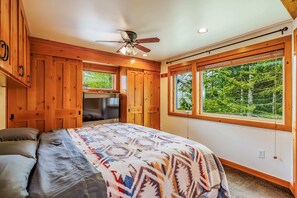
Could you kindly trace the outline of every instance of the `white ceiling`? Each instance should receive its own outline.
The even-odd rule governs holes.
[[[161,41],[158,43],[142,44],[152,50],[145,59],[160,61],[197,49],[268,26],[287,20],[291,18],[280,0],[166,0],[27,0],[23,1],[31,35],[32,36],[67,43],[96,49],[111,52],[115,52],[122,44],[106,43],[95,43],[94,40],[122,40],[117,29],[136,31],[138,38],[155,37],[159,37]],[[205,34],[198,34],[197,31],[199,27],[206,27],[210,30]],[[142,57],[142,53],[138,53],[136,57]]]

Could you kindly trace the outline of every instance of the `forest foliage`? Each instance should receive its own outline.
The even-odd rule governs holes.
[[[210,113],[231,115],[251,117],[256,117],[282,120],[283,112],[283,58],[277,58],[279,59],[268,60],[252,63],[234,66],[206,70],[202,72],[203,79],[202,80],[203,85],[202,94],[202,111],[205,113]],[[178,92],[183,93],[183,99],[177,99],[179,110],[191,110],[192,106],[190,100],[192,100],[192,78],[189,78],[189,74],[181,74],[183,80],[179,80]]]
[[[113,74],[106,73],[102,73],[90,71],[84,71],[83,74],[83,86],[84,88],[105,89],[112,89],[113,87]]]

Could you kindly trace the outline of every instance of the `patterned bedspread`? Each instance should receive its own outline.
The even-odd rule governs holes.
[[[156,130],[145,127],[132,124],[127,124],[117,123],[115,124],[107,124],[75,129],[68,129],[76,146],[84,153],[87,158],[102,175],[106,183],[108,197],[145,197],[149,198],[160,197],[185,197],[190,198],[195,197],[230,197],[225,174],[221,164],[215,155],[206,147],[196,142],[180,137]]]

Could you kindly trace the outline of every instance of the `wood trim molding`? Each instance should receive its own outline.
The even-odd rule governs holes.
[[[290,35],[284,37],[275,39],[229,51],[198,59],[188,62],[178,64],[168,67],[168,115],[174,116],[187,117],[218,122],[263,128],[292,132],[292,62],[292,36]],[[199,105],[200,101],[200,93],[198,89],[200,88],[199,81],[199,75],[197,75],[198,70],[197,68],[206,64],[222,62],[227,60],[245,57],[274,50],[278,50],[283,48],[284,52],[284,90],[284,118],[285,118],[283,123],[271,123],[270,121],[260,120],[254,120],[246,118],[221,116],[217,115],[206,115],[201,113],[201,109]],[[192,74],[193,78],[192,83],[192,115],[186,115],[180,112],[174,112],[174,89],[171,81],[176,72],[187,72],[192,65]]]
[[[295,197],[297,196],[297,144],[296,140],[297,136],[297,120],[294,121],[296,122],[292,125],[296,125],[294,126],[293,127],[293,182],[292,191]],[[294,43],[294,54],[296,58],[297,56],[297,27],[294,31],[293,35]],[[296,70],[295,77],[297,77],[297,72]],[[297,92],[297,87],[295,89]],[[297,103],[297,98],[295,100]],[[296,66],[297,68],[297,64],[296,62]],[[296,111],[296,115],[297,117],[297,113]]]
[[[281,2],[282,2],[284,6],[292,17],[294,20],[297,16],[297,0],[281,0]]]
[[[291,186],[290,182],[265,173],[255,170],[239,164],[232,162],[228,160],[222,159],[224,158],[219,158],[219,159],[223,165],[225,165],[241,171],[257,177],[273,183],[284,187],[290,189],[291,187],[289,186]]]
[[[60,57],[79,60],[96,62],[101,63],[127,67],[152,71],[160,71],[160,67],[161,63],[156,61],[151,61],[143,59],[131,57],[113,53],[82,47],[43,39],[31,37],[31,53],[38,54],[47,55],[56,57]]]

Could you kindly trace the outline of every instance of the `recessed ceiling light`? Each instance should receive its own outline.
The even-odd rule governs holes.
[[[204,33],[208,32],[208,29],[206,28],[199,28],[198,33]]]
[[[143,54],[144,58],[145,57],[149,56],[147,54]]]

